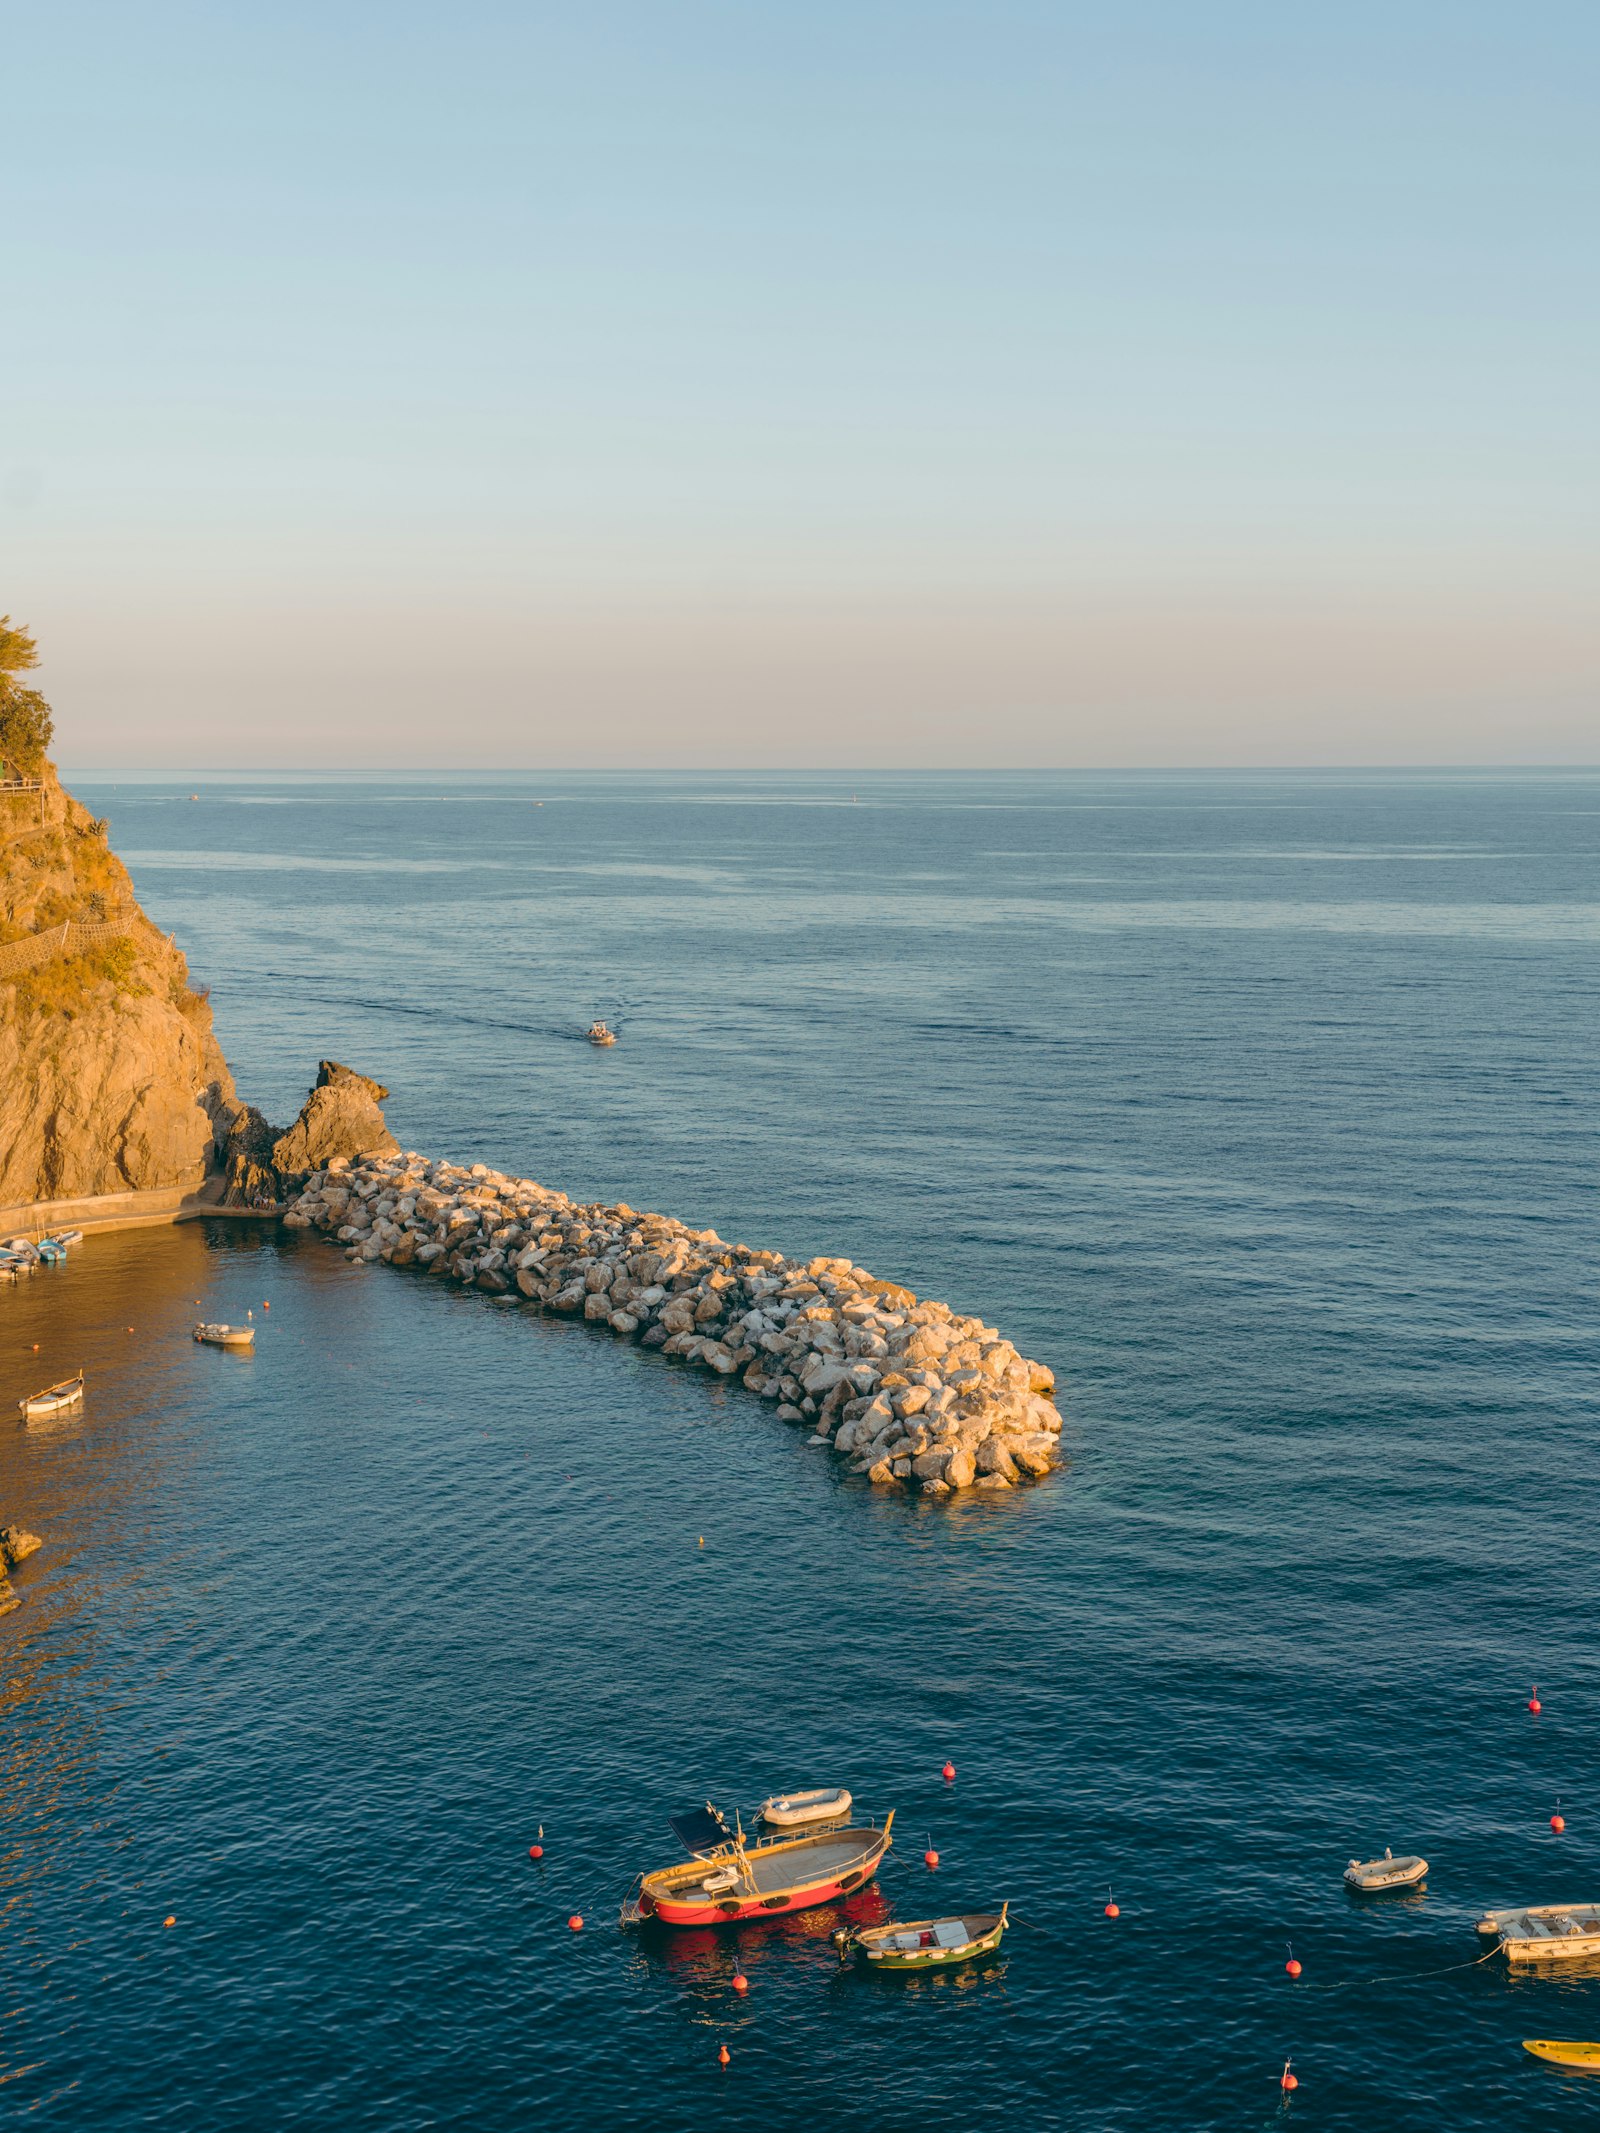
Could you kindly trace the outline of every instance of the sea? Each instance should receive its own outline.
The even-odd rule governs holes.
[[[242,1092],[287,1124],[325,1057],[381,1078],[401,1146],[670,1214],[751,1246],[846,1257],[983,1318],[1057,1371],[1067,1464],[1037,1486],[940,1502],[871,1489],[750,1395],[585,1325],[344,1256],[323,1238],[222,1221],[90,1237],[64,1266],[0,1293],[0,1407],[82,1363],[85,1410],[61,1425],[0,1424],[0,1512],[43,1536],[0,1631],[0,2114],[39,2128],[406,2133],[429,2127],[912,2133],[912,2129],[1567,2128],[1600,2120],[1600,2085],[1535,2062],[1524,2037],[1600,2038],[1600,1968],[1512,1973],[1473,1931],[1485,1907],[1600,1897],[1600,1194],[1600,773],[814,774],[79,775],[152,916],[185,950]],[[1000,1951],[956,1972],[896,1979],[840,1962],[829,1911],[716,1933],[624,1930],[617,1913],[634,1875],[678,1856],[666,1817],[708,1801],[745,1818],[774,1789],[837,1783],[894,1832],[891,1865],[850,1916],[911,1919],[1011,1906]],[[1346,1894],[1344,1866],[1389,1847],[1430,1861],[1423,1890],[1375,1901]],[[254,1314],[249,1357],[195,1346],[192,1321]]]

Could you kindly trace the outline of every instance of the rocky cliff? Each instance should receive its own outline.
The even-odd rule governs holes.
[[[192,988],[184,955],[138,908],[126,870],[108,847],[107,827],[65,791],[47,763],[32,782],[13,777],[0,788],[0,1206],[202,1183],[214,1155],[216,1124],[226,1126],[238,1108],[204,995]]]

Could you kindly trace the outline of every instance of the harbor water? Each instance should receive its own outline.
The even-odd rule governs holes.
[[[1600,1686],[1589,1516],[1598,1512],[1600,775],[737,775],[71,778],[205,983],[240,1090],[286,1124],[324,1056],[380,1077],[400,1144],[715,1227],[728,1241],[848,1257],[985,1319],[1056,1370],[1071,1465],[1035,1487],[941,1503],[869,1489],[752,1397],[591,1327],[343,1256],[319,1236],[220,1222],[97,1236],[0,1299],[0,1511],[45,1537],[1,1626],[0,2108],[37,2127],[329,2133],[526,2125],[896,2133],[933,2122],[1051,2128],[1571,2128],[1598,2092],[1520,2051],[1523,2036],[1600,2037],[1600,1971],[1509,1973],[1472,1932],[1483,1908],[1600,1895]],[[996,1956],[921,1980],[840,1968],[825,1915],[674,1937],[618,1929],[631,1876],[674,1857],[668,1813],[837,1782],[896,1828],[893,1860],[862,1916],[1012,1907]],[[1342,1868],[1389,1845],[1432,1862],[1425,1890],[1372,1902],[1346,1896]],[[14,1402],[82,1363],[83,1414],[25,1428]],[[251,1311],[253,1355],[196,1347],[190,1325]]]

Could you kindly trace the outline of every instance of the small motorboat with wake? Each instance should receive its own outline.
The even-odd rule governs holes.
[[[761,1804],[758,1813],[763,1824],[770,1828],[793,1831],[816,1827],[848,1819],[852,1806],[852,1794],[843,1787],[788,1792],[770,1797]]]
[[[73,1411],[83,1405],[85,1374],[81,1371],[75,1377],[60,1382],[19,1402],[19,1410],[27,1420],[51,1419]]]
[[[875,1968],[900,1971],[959,1964],[997,1949],[1007,1924],[1008,1901],[998,1914],[971,1914],[917,1922],[888,1924],[876,1927],[839,1929],[832,1937],[843,1961],[855,1954]]]
[[[1426,1878],[1429,1862],[1417,1855],[1394,1856],[1387,1847],[1382,1858],[1363,1861],[1352,1859],[1344,1872],[1343,1880],[1350,1889],[1359,1893],[1380,1893],[1388,1890],[1415,1887]]]
[[[598,1020],[592,1023],[587,1033],[587,1040],[593,1045],[600,1047],[614,1046],[618,1039],[603,1020]]]
[[[1555,1904],[1489,1912],[1478,1921],[1476,1930],[1481,1935],[1498,1937],[1500,1951],[1512,1963],[1587,1960],[1600,1959],[1600,1905],[1586,1904]]]
[[[237,1350],[253,1348],[255,1335],[254,1325],[239,1326],[215,1322],[201,1322],[193,1328],[193,1337],[196,1342]]]
[[[733,1924],[812,1908],[838,1901],[872,1880],[892,1842],[893,1811],[882,1826],[856,1826],[748,1842],[737,1824],[730,1834],[722,1815],[708,1803],[705,1809],[670,1819],[670,1826],[691,1856],[688,1863],[641,1874],[621,1909],[624,1924],[654,1920],[673,1927]]]

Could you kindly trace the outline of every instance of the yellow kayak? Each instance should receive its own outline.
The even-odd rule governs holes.
[[[1593,2042],[1550,2040],[1523,2040],[1524,2049],[1536,2056],[1551,2063],[1581,2070],[1600,2072],[1600,2043]]]

